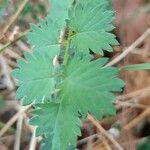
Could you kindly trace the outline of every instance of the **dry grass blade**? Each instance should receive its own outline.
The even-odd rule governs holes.
[[[37,143],[36,134],[35,136],[36,132],[36,128],[34,127],[31,139],[30,143],[29,150],[35,150],[36,148],[36,141]]]
[[[26,33],[30,30],[26,30],[28,31],[24,32],[17,37],[17,38],[10,42],[9,42],[2,47],[0,49],[0,54],[2,52],[10,46],[19,40],[26,35]]]
[[[23,107],[19,110],[21,111],[17,111],[19,112],[15,114],[6,124],[0,131],[0,137],[3,136],[4,133],[14,124],[20,115],[23,115],[21,114],[28,110],[31,106],[32,105],[27,105],[29,106]]]
[[[133,44],[123,51],[123,53],[122,53],[118,56],[115,58],[104,67],[112,66],[116,64],[124,58],[130,53],[133,51],[134,51],[135,48],[140,44],[148,37],[150,36],[150,28],[149,28],[142,34],[143,35],[139,37]]]
[[[91,139],[99,138],[102,137],[98,134],[93,134],[95,135],[92,135],[83,139],[82,139],[78,141],[77,145],[81,145],[88,142],[90,138]]]
[[[131,129],[139,123],[137,122],[139,122],[145,118],[146,116],[150,115],[150,108],[148,108],[144,111],[138,116],[126,125],[125,125],[123,129],[126,130],[130,130]]]
[[[140,90],[137,90],[137,91],[126,94],[118,96],[117,99],[122,101],[126,101],[125,100],[133,98],[138,96],[142,94],[143,93],[148,93],[149,95],[150,91],[150,87],[145,88]]]
[[[5,83],[9,90],[14,90],[14,86],[16,85],[14,85],[10,76],[9,66],[8,65],[5,57],[4,56],[0,56],[0,60],[1,68],[3,72],[3,75],[4,73],[6,80],[5,78]]]
[[[96,126],[101,133],[103,135],[113,143],[115,147],[119,150],[123,150],[123,149],[118,142],[114,140],[112,136],[109,135],[105,130],[98,122],[99,121],[97,121],[90,115],[88,115],[88,119]]]
[[[147,109],[149,107],[141,104],[128,102],[121,102],[117,101],[113,103],[117,105],[116,106],[117,108],[124,107],[131,107],[143,109]]]
[[[103,141],[104,146],[105,145],[106,150],[112,150],[112,149],[108,143],[108,142],[104,136],[102,139]]]
[[[2,32],[2,37],[1,35],[0,40],[3,38],[13,23],[15,22],[19,15],[22,11],[29,0],[24,0],[20,5],[18,8],[19,8],[16,13],[12,16],[10,20],[7,24]]]
[[[21,114],[18,119],[17,122],[17,128],[15,137],[14,150],[20,150],[20,146],[21,140],[20,142],[21,138],[22,129],[23,119],[23,114]]]

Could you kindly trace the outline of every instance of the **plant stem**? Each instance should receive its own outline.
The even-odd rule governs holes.
[[[2,33],[4,34],[0,37],[0,41],[2,39],[7,32],[11,26],[16,20],[26,5],[29,0],[24,0],[19,7],[19,9],[17,11],[12,17],[5,27]]]
[[[1,53],[10,46],[19,40],[23,37],[25,36],[28,31],[26,32],[24,32],[18,37],[14,40],[10,42],[9,42],[2,47],[1,49],[0,47],[0,53]]]
[[[8,129],[8,133],[13,134],[15,133],[15,129],[11,127]],[[1,122],[0,123],[0,129],[4,127],[5,125],[5,123]]]
[[[68,40],[67,38],[67,43],[64,56],[63,65],[66,65],[68,61],[69,53],[70,44],[71,40],[71,31],[69,29]]]

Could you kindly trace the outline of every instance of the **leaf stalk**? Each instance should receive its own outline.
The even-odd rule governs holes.
[[[69,51],[71,40],[71,31],[69,29],[68,40],[67,38],[67,43],[64,56],[63,65],[65,66],[67,64],[69,56]]]

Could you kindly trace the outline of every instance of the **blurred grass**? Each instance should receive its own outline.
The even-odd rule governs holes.
[[[7,7],[9,0],[1,0],[0,3],[0,19],[4,14],[5,8]]]

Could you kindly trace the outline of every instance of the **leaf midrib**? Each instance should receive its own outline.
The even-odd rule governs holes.
[[[27,83],[34,82],[44,80],[52,80],[53,76],[49,77],[41,78],[38,79],[28,80],[27,81],[25,80],[22,82],[29,82]]]

